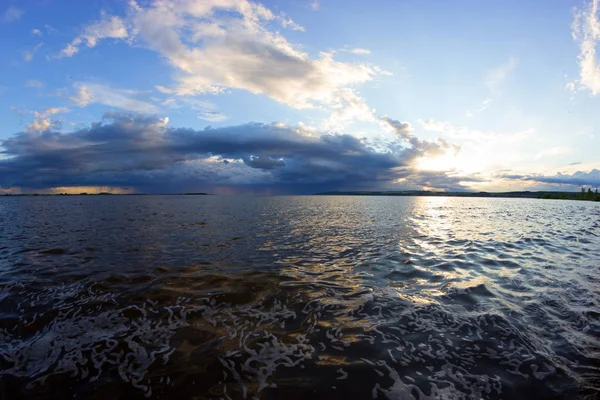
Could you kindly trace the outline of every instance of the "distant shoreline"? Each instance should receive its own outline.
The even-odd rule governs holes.
[[[424,191],[331,191],[311,194],[317,196],[358,196],[427,197],[461,197],[484,198],[521,198],[544,199],[571,200],[600,201],[600,195],[594,192],[564,192],[542,191],[481,192],[446,192]],[[62,193],[51,194],[43,193],[14,194],[8,193],[0,195],[0,197],[52,197],[75,196],[214,196],[214,194],[200,192],[182,193],[113,193],[103,192],[101,193],[76,193],[72,194]]]
[[[315,195],[342,196],[416,196],[439,197],[465,197],[488,198],[523,198],[546,199],[575,200],[600,201],[600,195],[593,192],[574,192],[530,191],[492,192],[445,192],[423,191],[336,191],[332,192],[323,192],[315,193]]]

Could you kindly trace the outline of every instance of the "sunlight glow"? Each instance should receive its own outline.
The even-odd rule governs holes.
[[[135,193],[135,189],[119,187],[97,186],[72,186],[70,187],[55,187],[50,189],[51,193],[56,194],[64,193],[67,194],[78,194],[82,193],[95,194],[103,193],[120,194],[130,194]]]

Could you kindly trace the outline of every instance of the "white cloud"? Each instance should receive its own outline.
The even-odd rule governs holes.
[[[13,6],[9,6],[1,15],[0,13],[0,20],[1,22],[6,23],[18,20],[21,18],[24,12],[20,9],[17,8]]]
[[[367,55],[371,54],[371,51],[367,49],[359,48],[355,48],[347,51],[350,52],[350,53],[360,55]]]
[[[454,130],[454,128],[450,122],[444,122],[431,119],[427,120],[420,120],[419,123],[425,130],[440,133],[446,133]]]
[[[320,3],[316,0],[312,1],[311,1],[308,6],[311,10],[315,11],[319,10],[320,6]]]
[[[580,71],[580,81],[581,88],[589,90],[595,95],[600,93],[600,64],[596,56],[596,48],[600,40],[599,0],[592,0],[587,6],[576,13],[572,28],[573,37],[579,43],[580,47],[579,63]]]
[[[71,100],[80,107],[85,107],[91,102],[92,98],[92,94],[88,89],[86,85],[80,84],[79,85],[75,85],[77,92],[70,97],[70,101]]]
[[[42,88],[46,85],[44,83],[38,80],[30,79],[32,80],[28,80],[25,85],[26,87],[35,88]]]
[[[127,16],[123,19],[120,37],[127,37],[132,42],[141,42],[164,57],[175,68],[174,84],[156,88],[164,93],[185,96],[222,93],[230,89],[239,89],[267,96],[272,99],[298,109],[314,108],[327,109],[343,107],[356,107],[357,102],[364,103],[353,87],[364,83],[383,73],[380,69],[366,64],[341,62],[334,59],[333,53],[324,52],[313,58],[291,43],[279,32],[272,27],[275,22],[284,28],[301,29],[293,20],[281,14],[276,14],[264,6],[245,0],[212,0],[208,1],[182,0],[175,4],[163,1],[155,1],[146,6],[131,2]],[[83,34],[63,49],[63,56],[71,56],[78,51]],[[102,35],[95,35],[94,45]],[[355,96],[348,96],[350,90]],[[364,112],[355,115],[369,115]],[[364,109],[365,105],[357,107]]]
[[[524,165],[532,160],[531,149],[536,147],[535,136],[535,130],[531,129],[509,133],[500,133],[492,131],[482,131],[465,127],[457,127],[449,122],[431,120],[419,121],[422,128],[428,131],[439,133],[460,145],[460,150],[455,155],[436,160],[427,160],[425,166],[435,166],[445,170],[456,170],[465,173],[479,173],[483,171],[491,171],[506,168],[511,168],[515,165]]]
[[[60,128],[61,124],[60,121],[54,120],[49,117],[60,113],[64,113],[70,111],[66,108],[58,107],[51,108],[47,108],[41,112],[33,111],[34,119],[31,124],[26,127],[29,132],[39,132],[44,131],[50,129],[55,129]]]
[[[33,29],[31,32],[32,35],[37,36],[42,36],[42,32],[38,29]]]
[[[430,119],[428,120],[420,120],[419,123],[425,130],[444,134],[447,137],[454,139],[458,139],[467,140],[479,143],[484,143],[504,140],[509,141],[516,139],[522,135],[522,133],[514,135],[507,135],[501,134],[491,131],[484,131],[462,127],[457,127],[449,122],[439,121]]]
[[[305,32],[305,28],[295,22],[290,18],[287,18],[287,20],[284,16],[281,20],[281,24],[284,28],[288,28],[297,31]]]
[[[376,119],[375,110],[368,107],[364,100],[351,89],[341,89],[337,95],[337,99],[330,104],[331,110],[331,114],[324,123],[323,129],[328,130],[341,130],[348,123],[354,120],[369,121],[375,121]]]
[[[43,26],[45,28],[47,33],[50,34],[54,34],[59,32],[58,29],[57,29],[50,25],[47,24]]]
[[[99,40],[110,38],[115,39],[124,39],[128,37],[128,32],[123,21],[118,16],[104,16],[103,19],[88,26],[81,35],[77,37],[63,48],[56,58],[71,57],[79,51],[79,47],[84,43],[89,47],[95,47]]]
[[[34,111],[33,113],[36,119],[44,119],[56,114],[63,113],[69,111],[67,108],[61,107],[54,107],[50,108],[43,109],[45,110],[41,112]]]
[[[518,63],[515,58],[511,57],[507,62],[489,71],[486,77],[485,83],[488,88],[493,91],[498,89],[505,81],[508,77],[511,72],[514,71]]]
[[[466,116],[468,117],[472,117],[475,115],[474,112],[480,112],[484,111],[488,109],[493,100],[492,98],[485,98],[481,103],[474,111],[468,110],[466,112]]]
[[[196,112],[198,118],[210,122],[221,122],[226,120],[230,117],[218,111],[216,106],[212,102],[188,97],[172,97],[165,100],[162,104],[165,106],[176,109],[185,106],[190,108]]]
[[[27,126],[27,130],[31,132],[36,131],[44,131],[51,128],[55,128],[57,124],[56,125],[56,121],[51,121],[48,119],[44,120],[34,120],[31,124]]]
[[[477,111],[483,111],[489,108],[489,106],[493,100],[492,98],[486,98],[481,104]]]
[[[205,110],[198,113],[198,118],[199,118],[206,121],[213,122],[221,122],[226,120],[229,118],[227,115],[214,111]]]
[[[160,85],[157,85],[155,88],[162,93],[169,94],[173,94],[174,92],[174,91],[170,89]]]
[[[297,49],[278,33],[270,31],[264,26],[267,22],[278,19],[271,11],[261,6],[243,0],[223,2],[203,2],[200,8],[197,2],[188,0],[180,3],[180,7],[170,8],[158,1],[146,9],[139,7],[135,10],[133,21],[140,36],[152,48],[168,59],[177,70],[176,83],[171,90],[180,95],[194,95],[200,93],[218,93],[227,88],[242,89],[258,94],[263,94],[295,108],[312,108],[319,104],[333,103],[337,100],[337,91],[349,85],[368,81],[378,72],[366,65],[348,64],[336,61],[331,53],[321,53],[319,59],[313,59]],[[234,12],[226,19],[217,16],[217,11],[225,9]],[[201,31],[201,40],[185,36],[190,31]],[[284,26],[288,24],[287,19],[278,21]],[[214,30],[214,24],[223,29]]]
[[[43,42],[39,42],[32,50],[28,51],[25,51],[24,54],[24,59],[26,62],[30,62],[33,58],[35,54],[44,44]]]
[[[484,82],[490,92],[490,96],[495,95],[507,79],[517,66],[518,62],[516,58],[511,57],[507,62],[492,69],[487,72]],[[466,117],[472,117],[477,113],[483,112],[488,109],[493,101],[493,97],[486,97],[477,107],[466,110]]]
[[[97,103],[126,110],[153,114],[158,112],[158,108],[153,104],[134,98],[144,93],[139,91],[113,88],[106,85],[95,83],[76,83],[73,86],[76,91],[69,96],[70,100],[80,107],[85,107],[90,104]]]

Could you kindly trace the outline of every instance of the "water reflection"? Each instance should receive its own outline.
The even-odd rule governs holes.
[[[580,204],[496,199],[324,197],[257,198],[209,197],[116,197],[104,198],[2,199],[0,233],[0,393],[7,398],[35,397],[126,398],[162,397],[201,398],[559,398],[593,394],[598,387],[597,356],[600,344],[598,267],[592,261],[600,256],[600,213],[592,204],[583,206],[592,219],[580,220]]]

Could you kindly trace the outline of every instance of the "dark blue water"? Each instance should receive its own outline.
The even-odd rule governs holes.
[[[600,203],[525,199],[362,197],[96,196],[0,198],[0,398],[88,398],[303,399],[307,398],[488,399],[596,398],[600,393]]]

